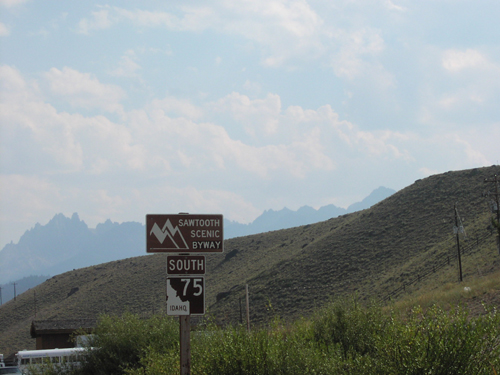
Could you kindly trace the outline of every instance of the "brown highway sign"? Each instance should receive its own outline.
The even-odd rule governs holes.
[[[202,253],[223,252],[223,216],[219,214],[149,214],[146,217],[146,244],[148,253],[164,252],[169,253]]]
[[[205,275],[205,255],[167,255],[167,275]]]

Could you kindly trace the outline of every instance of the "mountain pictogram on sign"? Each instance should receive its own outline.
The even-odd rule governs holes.
[[[150,232],[150,235],[154,234],[160,243],[167,249],[171,249],[188,250],[189,248],[181,232],[177,226],[174,227],[171,223],[168,218],[162,229],[155,222]]]

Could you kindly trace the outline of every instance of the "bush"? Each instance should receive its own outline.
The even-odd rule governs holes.
[[[399,316],[392,311],[385,315],[380,308],[373,304],[365,308],[360,305],[356,299],[338,301],[326,308],[319,317],[315,319],[312,325],[312,337],[316,344],[331,356],[335,365],[331,368],[340,368],[343,374],[424,374],[431,375],[468,374],[473,375],[492,374],[492,368],[499,368],[500,360],[500,316],[494,309],[482,316],[471,319],[466,309],[459,307],[447,311],[435,306],[425,312],[419,307],[414,308],[407,316]],[[341,355],[341,363],[334,358]]]
[[[374,303],[367,307],[362,306],[357,299],[357,296],[352,298],[339,300],[323,309],[314,321],[312,326],[313,334],[313,340],[328,352],[340,350],[343,360],[354,359],[359,355],[373,354],[376,349],[376,345],[379,335],[383,334],[383,331],[386,324],[386,317],[382,315],[382,310]]]
[[[393,375],[439,375],[443,374],[472,375],[494,374],[500,367],[500,315],[494,310],[489,310],[484,316],[472,318],[464,308],[457,308],[447,311],[435,306],[425,311],[418,306],[402,316],[392,311],[386,312],[375,304],[364,308],[355,298],[335,302],[324,309],[311,321],[301,320],[288,327],[277,319],[271,327],[258,329],[248,332],[242,327],[221,328],[210,324],[202,330],[191,332],[191,374],[196,375],[304,375],[312,374]],[[178,324],[174,319],[159,316],[146,320],[140,320],[136,315],[126,314],[122,318],[105,316],[101,318],[91,344],[95,349],[90,350],[80,369],[68,372],[75,375],[121,374],[166,375],[177,375],[179,371],[179,359]],[[61,373],[51,369],[47,374]]]
[[[311,344],[304,340],[304,328],[303,323],[298,323],[290,329],[276,323],[271,329],[260,329],[248,332],[242,327],[233,327],[222,329],[213,326],[208,330],[197,335],[193,341],[193,374],[242,375],[270,375],[274,374],[285,375],[328,374],[324,368],[325,358],[321,353],[313,348]]]
[[[469,317],[467,310],[461,307],[452,309],[447,312],[435,305],[425,313],[418,307],[412,310],[406,321],[393,319],[388,327],[384,340],[379,345],[378,354],[381,363],[385,364],[388,373],[405,374],[428,374],[432,375],[443,374],[469,374],[473,375],[492,374],[492,367],[499,368],[500,358],[500,316],[495,310],[491,310],[485,315],[475,318]]]
[[[102,316],[89,343],[90,348],[80,370],[80,374],[105,375],[123,374],[128,370],[134,370],[144,366],[142,358],[146,357],[148,352],[164,353],[179,347],[179,330],[177,322],[173,318],[157,316],[147,319],[141,319],[136,315],[126,313],[122,317]]]

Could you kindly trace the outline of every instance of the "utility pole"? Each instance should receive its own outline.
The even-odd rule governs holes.
[[[248,284],[246,284],[246,313],[247,327],[247,331],[250,332],[250,320],[249,303],[249,293]]]
[[[16,301],[16,287],[17,283],[14,282],[14,283],[11,284],[14,286],[14,301]]]
[[[496,221],[492,218],[492,223],[497,229],[498,234],[497,237],[497,248],[500,256],[500,204],[499,181],[499,176],[495,174],[493,178],[484,180],[485,183],[494,183],[494,192],[488,192],[487,195],[493,195],[494,199],[492,203],[492,212],[495,213],[496,211]]]
[[[3,304],[2,299],[2,289],[0,286],[0,305],[2,305]]]
[[[459,237],[460,229],[459,222],[458,218],[459,218],[456,204],[454,205],[455,217],[455,224],[454,231],[456,234],[457,250],[458,254],[459,270],[459,281],[461,282],[463,281],[462,272],[461,254],[460,249]]]

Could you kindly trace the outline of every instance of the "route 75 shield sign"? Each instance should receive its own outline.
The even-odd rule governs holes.
[[[170,277],[167,277],[167,315],[179,316],[182,315],[205,315],[205,288],[204,277],[194,276],[186,276]]]

